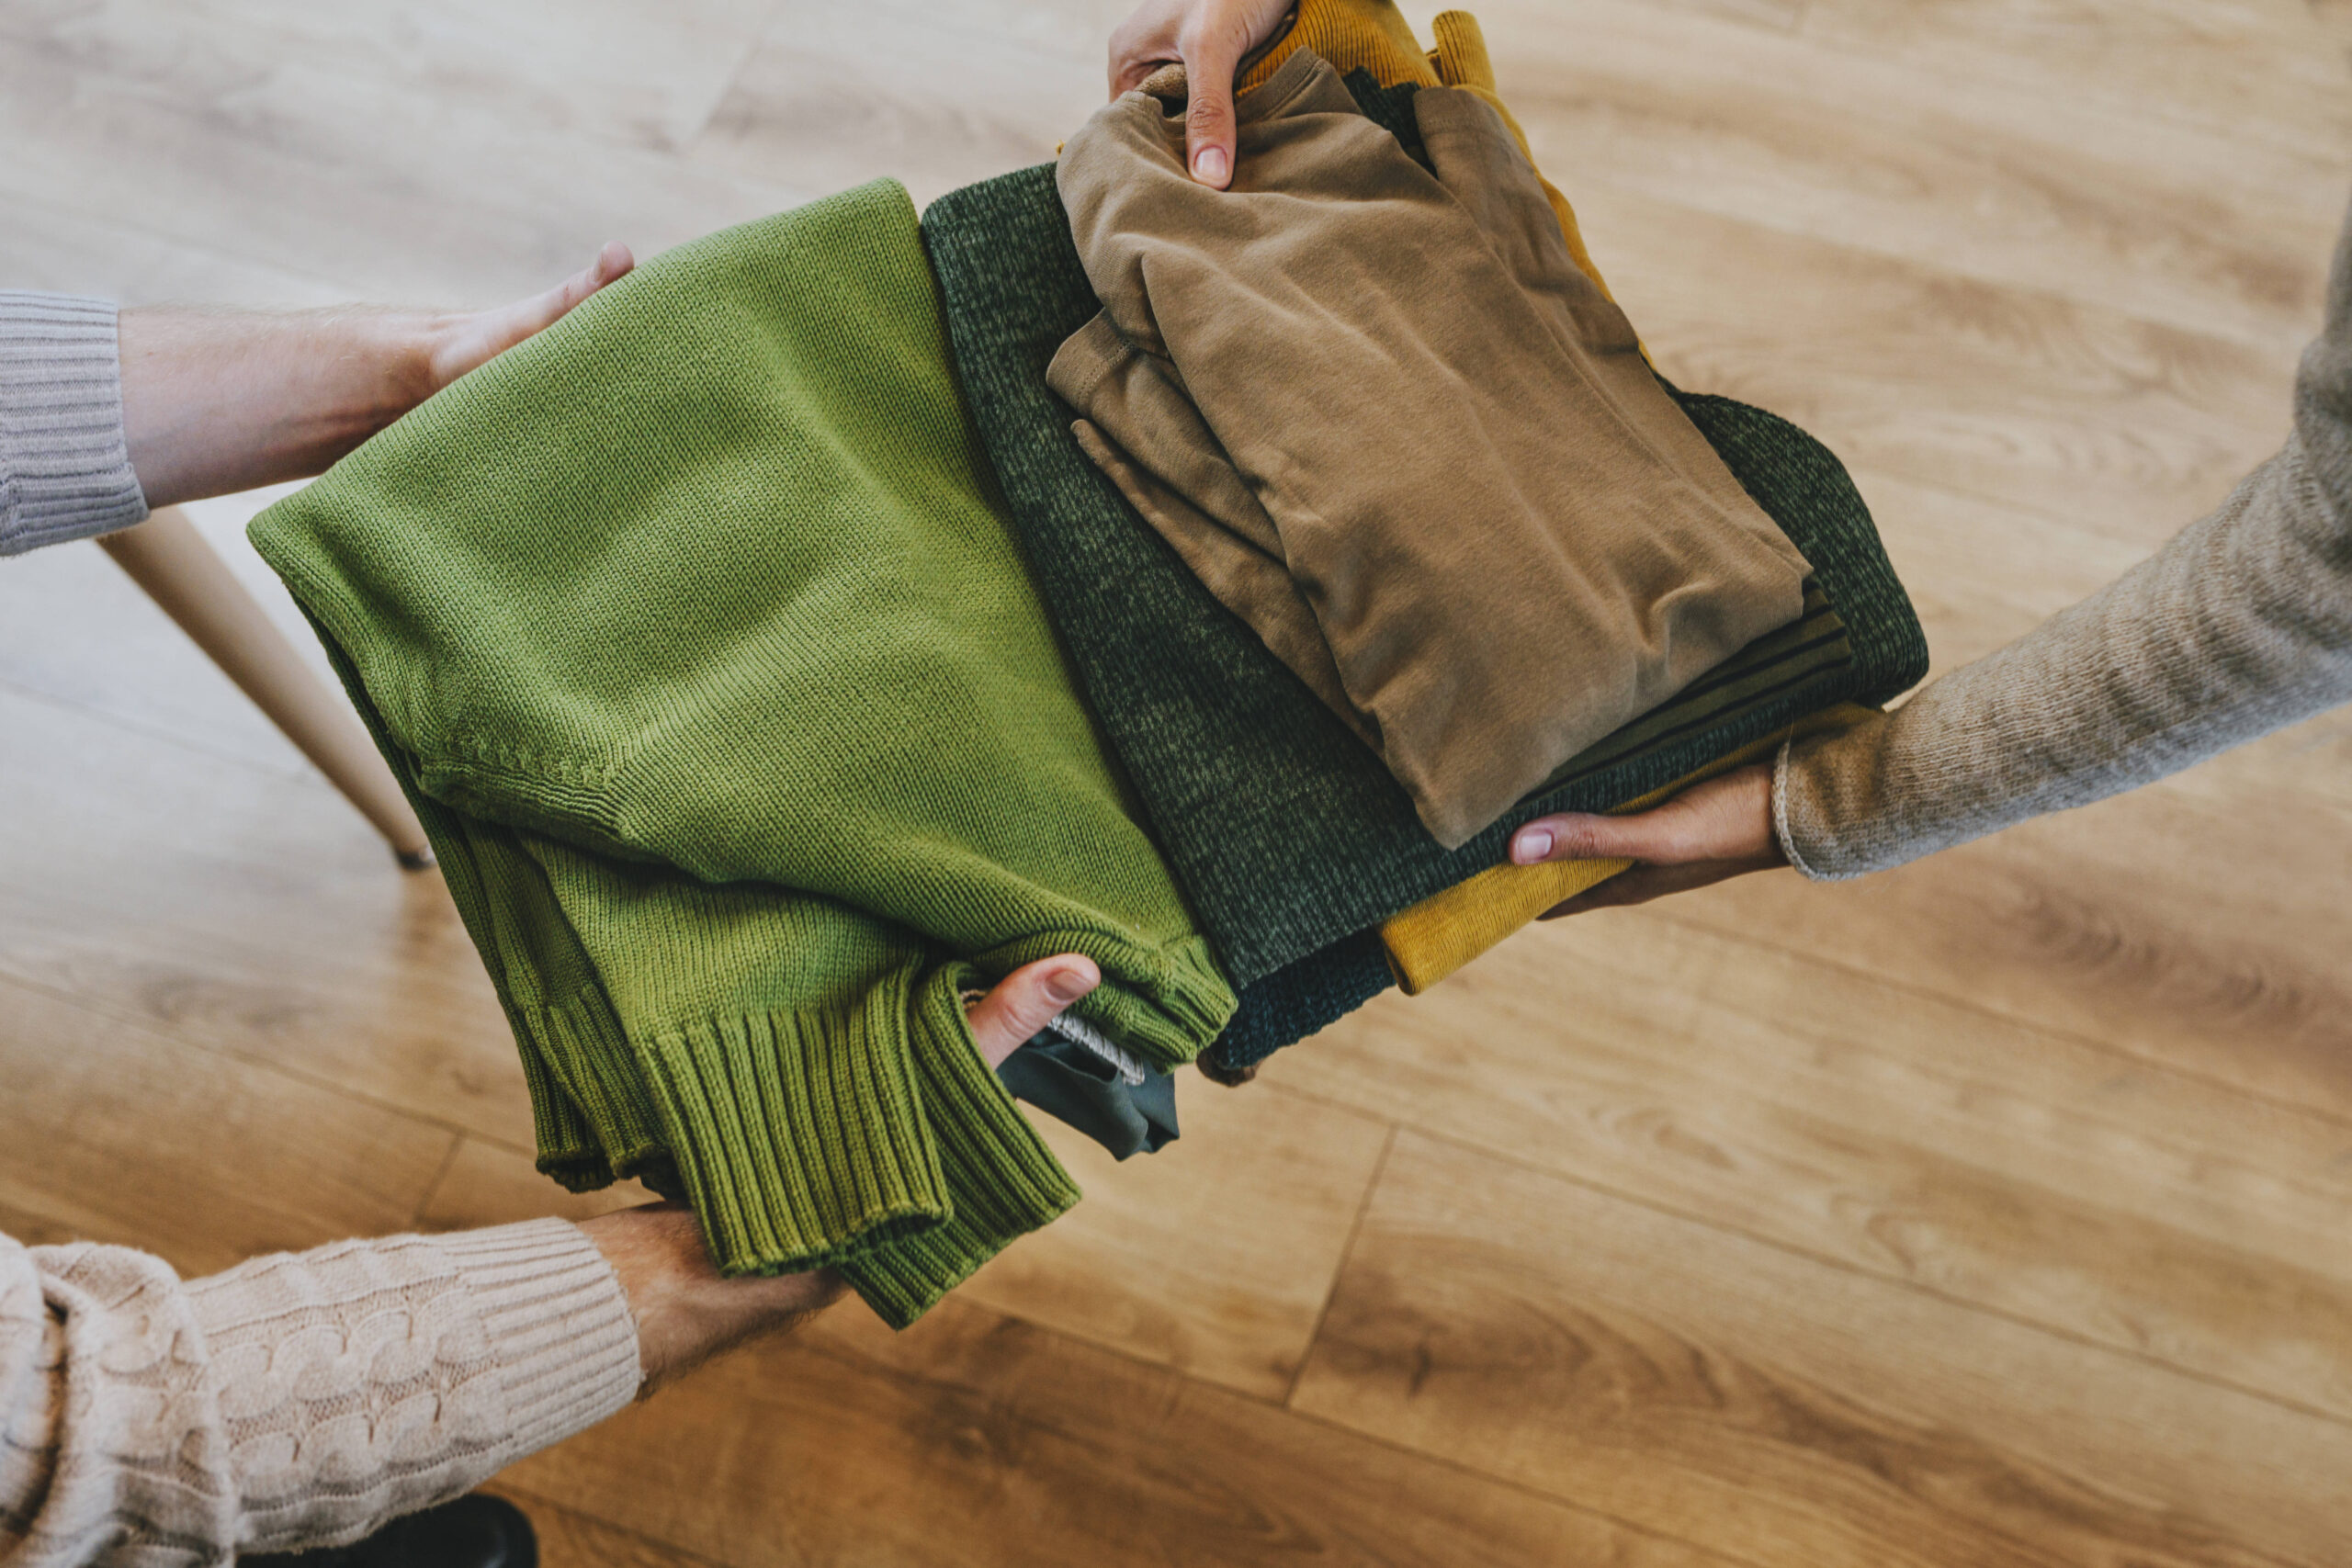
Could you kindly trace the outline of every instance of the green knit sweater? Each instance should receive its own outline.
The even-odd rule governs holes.
[[[521,1043],[538,1114],[542,1168],[577,1188],[638,1172],[689,1199],[725,1271],[766,1273],[839,1263],[884,1317],[903,1325],[1010,1239],[1061,1213],[1078,1195],[974,1048],[958,990],[1054,952],[1086,952],[1106,976],[1080,1013],[1143,1058],[1173,1066],[1214,1039],[1235,1004],[1075,694],[950,371],[939,304],[904,190],[886,181],[673,250],[436,397],[254,524],[253,539],[314,619],[392,765],[409,785]]]

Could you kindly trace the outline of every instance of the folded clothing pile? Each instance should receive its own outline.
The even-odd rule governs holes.
[[[1576,267],[1531,167],[1493,107],[1467,91],[1425,87],[1411,101],[1426,168],[1363,112],[1329,63],[1303,50],[1238,105],[1238,175],[1229,191],[1202,186],[1185,169],[1183,116],[1138,90],[1102,109],[1064,148],[1056,174],[1079,254],[1104,309],[1057,350],[1046,380],[1075,411],[1078,440],[1210,590],[1385,762],[1441,847],[1456,849],[1602,737],[1671,697],[1754,639],[1798,619],[1807,563],[1739,485],[1648,369],[1624,315]]]
[[[575,1188],[634,1175],[694,1204],[721,1269],[736,1274],[838,1265],[885,1318],[903,1325],[1009,1240],[1064,1211],[1079,1194],[977,1051],[960,997],[1024,962],[1071,950],[1094,958],[1105,981],[1079,1009],[1091,1030],[1152,1067],[1180,1065],[1217,1035],[1235,1001],[1075,693],[950,369],[936,292],[905,191],[887,181],[673,250],[431,400],[253,525],[253,540],[311,617],[421,816],[518,1039],[534,1095],[542,1168]]]
[[[888,1322],[908,1324],[995,1251],[1067,1209],[1079,1191],[1012,1101],[1023,1097],[1126,1156],[1176,1135],[1171,1067],[1196,1058],[1228,1080],[1395,983],[1421,989],[1615,863],[1502,864],[1509,831],[1541,812],[1632,807],[1889,696],[1924,674],[1925,642],[1850,481],[1826,449],[1770,413],[1663,384],[1593,269],[1566,200],[1532,171],[1468,17],[1448,13],[1426,57],[1386,0],[1305,0],[1292,32],[1254,66],[1236,200],[1281,197],[1237,225],[1182,205],[1227,200],[1169,180],[1166,115],[1149,97],[1104,111],[1119,140],[957,192],[916,220],[902,188],[886,181],[669,252],[442,393],[254,524],[254,541],[295,592],[424,822],[521,1046],[544,1171],[578,1189],[632,1175],[692,1204],[728,1273],[838,1267]],[[1024,962],[1075,950],[1098,962],[1102,987],[993,1072],[965,1021],[968,996]],[[1543,581],[1489,582],[1494,541],[1545,557]],[[1453,268],[1477,281],[1435,300],[1414,276]],[[1276,329],[1326,317],[1350,353]]]
[[[1925,675],[1926,641],[1860,496],[1836,457],[1800,429],[1762,410],[1657,384],[1809,570],[1793,619],[1755,637],[1660,703],[1589,744],[1456,848],[1437,841],[1407,791],[1351,721],[1204,580],[1169,533],[1240,532],[1196,518],[1166,533],[1131,500],[1149,491],[1102,445],[1091,455],[1048,375],[1068,344],[1101,336],[1102,310],[1051,165],[1039,165],[947,194],[925,210],[922,233],[942,285],[958,369],[1057,629],[1156,836],[1240,998],[1239,1011],[1202,1064],[1231,1076],[1320,1028],[1397,981],[1420,990],[1552,905],[1622,867],[1610,863],[1501,863],[1511,830],[1554,810],[1615,810],[1769,750],[1795,728],[1846,722]],[[1439,51],[1424,57],[1386,0],[1306,0],[1292,32],[1243,79],[1261,86],[1327,56],[1368,124],[1390,134],[1408,158],[1427,157],[1415,103],[1440,85],[1477,99],[1519,145],[1474,20],[1457,12],[1438,18]],[[1570,260],[1593,288],[1582,309],[1608,298],[1564,199],[1539,177],[1535,183]],[[1564,658],[1551,684],[1573,687],[1582,671]],[[1464,605],[1462,623],[1475,629],[1487,606],[1482,595]],[[1159,114],[1147,96],[1125,106],[1136,118]],[[1317,117],[1346,112],[1322,92]]]

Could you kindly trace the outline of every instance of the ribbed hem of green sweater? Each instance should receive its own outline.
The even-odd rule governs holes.
[[[1081,1195],[979,1053],[966,1017],[960,995],[984,982],[977,970],[951,964],[926,977],[911,1010],[913,1059],[954,1208],[945,1222],[897,1242],[887,1251],[847,1259],[841,1271],[877,1315],[894,1328],[905,1328],[967,1277],[1021,1235],[1042,1227],[1073,1206]]]
[[[894,1244],[948,1220],[953,1208],[908,1055],[909,971],[900,971],[838,1010],[771,1013],[707,1021],[640,1042],[640,1059],[690,1202],[700,1217],[715,1260],[728,1275],[792,1272],[835,1263]]]
[[[978,970],[953,964],[919,977],[911,964],[841,1010],[781,1011],[706,1020],[633,1042],[601,998],[582,997],[547,1007],[513,1009],[539,1123],[541,1171],[582,1190],[632,1174],[677,1191],[698,1213],[713,1259],[727,1275],[780,1274],[837,1265],[884,1321],[903,1328],[1005,1246],[1067,1212],[1081,1194],[981,1057],[959,996],[986,983]]]
[[[390,741],[336,638],[322,625],[322,642],[432,840],[448,888],[486,964],[517,1041],[534,1113],[539,1169],[572,1190],[592,1190],[630,1175],[695,1207],[715,1263],[728,1275],[792,1273],[836,1263],[885,1322],[904,1328],[1009,1242],[1064,1213],[1081,1195],[980,1056],[959,997],[987,983],[978,969],[950,963],[920,978],[916,961],[838,1011],[789,1010],[700,1021],[633,1042],[555,907],[531,858],[502,829],[469,821],[415,787],[413,759]],[[1173,1007],[1228,1010],[1231,998],[1199,942],[1163,949]],[[571,992],[550,1002],[521,979],[567,974]],[[781,1071],[789,1052],[802,1053],[803,1074]]]

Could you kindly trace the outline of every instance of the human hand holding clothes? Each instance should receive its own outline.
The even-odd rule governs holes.
[[[296,312],[227,311],[164,307],[126,309],[118,320],[122,400],[127,451],[150,508],[311,477],[449,383],[556,321],[587,298],[634,268],[627,245],[607,243],[587,267],[548,291],[481,311],[422,311],[346,307]]]
[[[1518,865],[1561,860],[1632,859],[1634,866],[1545,912],[1546,919],[1600,908],[1624,906],[1788,863],[1773,826],[1772,767],[1758,763],[1697,785],[1652,810],[1627,816],[1558,814],[1529,822],[1513,834],[1509,858]]]
[[[1187,165],[1200,183],[1221,190],[1231,183],[1236,147],[1233,81],[1245,57],[1271,38],[1291,8],[1292,0],[1147,0],[1113,33],[1109,47],[1109,85],[1112,97],[1134,89],[1160,67],[1176,62],[1184,65],[1189,92],[1186,119]]]

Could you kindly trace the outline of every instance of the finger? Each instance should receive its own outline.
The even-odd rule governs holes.
[[[1224,28],[1194,37],[1183,51],[1187,86],[1186,137],[1188,164],[1196,182],[1218,189],[1227,188],[1231,181],[1237,141],[1232,82],[1248,41]]]
[[[456,319],[442,335],[431,359],[432,388],[436,390],[560,319],[582,301],[633,269],[634,260],[628,247],[617,242],[607,243],[589,266],[545,293],[501,309]]]
[[[545,293],[514,308],[499,324],[512,333],[502,346],[509,346],[553,323],[595,292],[634,269],[634,258],[628,246],[616,241],[605,243],[591,265]]]
[[[1156,71],[1179,60],[1175,46],[1175,16],[1157,13],[1148,7],[1133,17],[1112,35],[1109,44],[1108,75],[1109,96],[1114,99],[1136,87]]]
[[[1771,769],[1757,764],[1700,784],[1655,810],[1623,817],[1564,814],[1537,819],[1516,830],[1510,847],[1510,861],[1521,865],[1566,859],[1628,858],[1657,865],[1711,860],[1742,860],[1773,854],[1777,848],[1770,818]]]
[[[1093,990],[1101,982],[1100,971],[1091,960],[1079,954],[1066,954],[1035,962],[1010,974],[969,1010],[968,1019],[981,1053],[993,1067],[1064,1010]]]
[[[1596,859],[1626,859],[1643,861],[1671,858],[1679,840],[1674,820],[1666,816],[1670,807],[1626,818],[1562,813],[1526,824],[1515,833],[1510,850],[1513,863],[1531,864],[1553,861]]]

